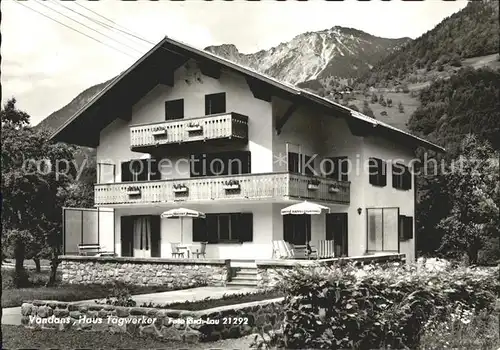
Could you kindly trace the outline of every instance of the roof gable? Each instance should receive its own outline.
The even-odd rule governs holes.
[[[391,138],[398,142],[409,143],[415,146],[423,146],[443,153],[443,148],[413,135],[314,94],[264,75],[220,57],[205,51],[197,49],[181,42],[165,37],[134,64],[109,83],[105,88],[55,131],[51,138],[61,141],[91,147],[97,146],[99,142],[99,131],[116,118],[128,119],[131,115],[131,107],[136,102],[146,93],[158,84],[173,85],[173,74],[175,70],[190,59],[194,59],[200,63],[202,73],[217,78],[220,74],[220,69],[227,69],[244,75],[247,82],[255,97],[269,101],[273,95],[290,99],[300,104],[308,104],[323,110],[328,114],[335,113],[347,119],[348,123],[356,128],[361,128],[363,133],[378,133],[382,136]],[[127,101],[125,105],[115,101]]]

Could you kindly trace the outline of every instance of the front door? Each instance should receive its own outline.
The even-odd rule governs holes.
[[[326,240],[334,240],[334,252],[336,257],[348,256],[348,213],[331,213],[326,215]]]

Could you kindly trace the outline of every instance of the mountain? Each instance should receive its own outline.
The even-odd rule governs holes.
[[[390,39],[377,37],[356,29],[335,26],[333,28],[315,32],[308,32],[298,35],[291,40],[269,49],[247,54],[239,52],[235,45],[227,44],[216,46],[210,46],[204,49],[214,54],[252,69],[256,71],[270,76],[278,80],[292,84],[305,83],[309,81],[318,81],[325,86],[333,77],[346,79],[359,77],[370,70],[370,68],[389,54],[396,51],[412,40],[408,38]]]
[[[500,30],[499,19],[499,0],[484,0],[480,1],[470,1],[464,9],[446,18],[434,28],[415,40],[411,41],[400,50],[391,54],[383,60],[379,61],[368,73],[357,81],[368,86],[389,87],[404,83],[415,84],[450,76],[455,73],[462,64],[464,60],[476,57],[498,54],[499,50],[499,34]]]
[[[78,95],[70,102],[66,105],[60,109],[52,113],[38,124],[37,123],[36,128],[42,128],[46,129],[50,131],[54,131],[63,124],[73,115],[89,101],[96,95],[104,89],[104,87],[110,83],[112,79],[107,81],[93,86],[85,90]]]

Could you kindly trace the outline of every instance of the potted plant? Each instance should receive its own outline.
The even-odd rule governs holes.
[[[331,193],[338,193],[340,190],[339,186],[336,184],[332,184],[331,186],[330,184],[328,191]]]
[[[175,184],[174,183],[173,188],[174,193],[184,193],[188,192],[188,187],[186,185],[182,184]]]
[[[236,190],[240,189],[240,184],[238,180],[229,180],[225,182],[224,181],[223,188],[226,190]]]
[[[167,130],[166,127],[162,126],[159,126],[154,128],[153,127],[152,134],[154,136],[166,135],[167,134]]]
[[[194,132],[201,131],[203,130],[202,126],[198,123],[194,122],[189,122],[186,127],[186,131],[190,132]]]
[[[310,190],[317,190],[319,188],[320,182],[319,180],[315,179],[311,180],[309,180],[307,185],[307,189]]]
[[[129,196],[140,195],[141,193],[141,189],[137,186],[129,186],[126,191]]]

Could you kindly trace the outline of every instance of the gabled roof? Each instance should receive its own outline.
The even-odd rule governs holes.
[[[141,97],[158,83],[158,71],[168,74],[163,67],[167,61],[172,71],[178,68],[188,59],[200,60],[244,75],[247,81],[272,90],[272,94],[289,98],[300,103],[307,103],[344,117],[349,122],[360,123],[369,128],[370,132],[380,133],[389,138],[416,146],[422,146],[440,152],[445,152],[444,148],[418,137],[322,97],[292,85],[277,80],[203,50],[197,49],[184,43],[165,37],[134,64],[114,79],[99,93],[95,96],[53,133],[52,138],[60,141],[94,147],[98,142],[99,134],[95,135],[95,131],[103,127],[119,115],[126,115],[129,111],[116,109],[117,102],[126,98],[128,103]],[[100,119],[95,119],[98,110]]]

